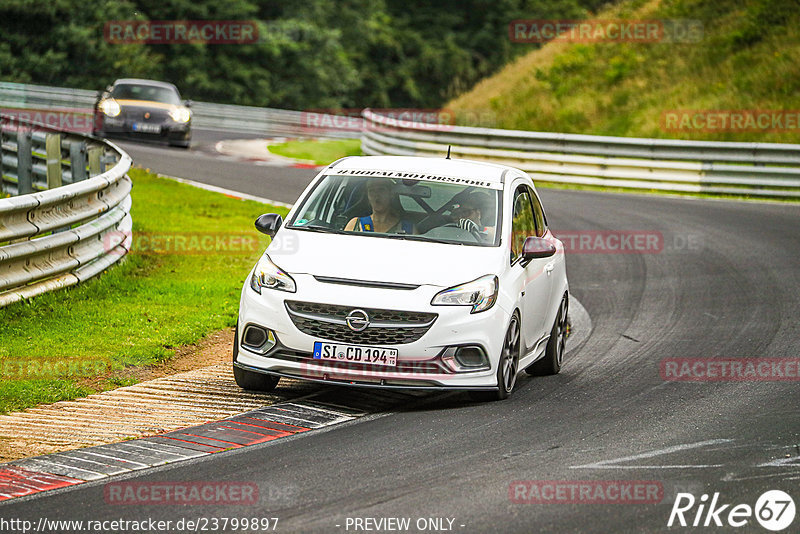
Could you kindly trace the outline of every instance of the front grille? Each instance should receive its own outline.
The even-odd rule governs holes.
[[[149,110],[140,108],[128,109],[123,108],[122,117],[130,121],[156,123],[161,123],[167,120],[168,116],[168,111],[160,109]],[[150,113],[150,117],[146,119],[144,115],[149,112]]]
[[[286,308],[295,326],[304,333],[317,338],[346,343],[373,345],[390,345],[411,343],[421,338],[430,328],[438,315],[434,313],[378,309],[294,301],[286,301]],[[358,332],[351,330],[347,325],[345,319],[355,309],[361,309],[367,313],[371,323],[365,330]]]

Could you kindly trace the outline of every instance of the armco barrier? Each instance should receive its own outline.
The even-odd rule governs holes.
[[[8,198],[0,198],[0,307],[58,288],[72,285],[96,275],[123,257],[130,248],[132,221],[129,213],[131,205],[131,180],[125,175],[131,166],[131,158],[113,144],[87,137],[54,130],[43,125],[20,121],[13,117],[0,115],[0,143],[2,147],[0,196],[15,195]]]
[[[451,156],[487,161],[515,166],[527,172],[536,181],[598,186],[682,192],[800,198],[800,145],[693,141],[614,137],[520,131],[402,122],[364,110],[366,128],[362,133],[362,151],[370,155],[393,155],[444,156],[451,144]]]
[[[537,181],[597,186],[696,193],[745,195],[768,197],[800,197],[800,145],[780,144],[691,141],[615,137],[506,130],[403,122],[365,110],[363,132],[343,128],[316,129],[308,124],[308,114],[296,111],[195,102],[193,109],[193,127],[273,135],[341,137],[361,137],[363,151],[367,154],[443,156],[451,144],[453,156],[510,164],[526,171]],[[96,95],[93,91],[0,82],[0,107],[91,114]],[[323,115],[313,114],[316,122],[333,123]],[[37,177],[43,176],[44,170],[40,165],[33,167]]]
[[[192,105],[192,124],[194,128],[251,133],[277,136],[358,138],[361,134],[357,131],[330,128],[323,131],[309,124],[307,112],[267,108],[218,104],[195,101]],[[4,82],[0,82],[0,107],[9,110],[39,110],[91,116],[97,95],[96,91]],[[315,114],[315,118],[320,119],[326,117],[322,114]]]

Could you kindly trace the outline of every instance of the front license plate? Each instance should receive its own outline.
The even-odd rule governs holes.
[[[161,125],[157,124],[137,123],[133,123],[132,127],[134,132],[149,133],[161,133]]]
[[[396,366],[398,349],[369,346],[365,346],[334,343],[315,342],[314,347],[313,358],[323,360],[370,364],[392,366]]]

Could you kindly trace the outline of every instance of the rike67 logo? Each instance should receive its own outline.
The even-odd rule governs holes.
[[[753,518],[765,529],[776,532],[784,530],[792,524],[795,518],[796,510],[794,500],[786,493],[779,490],[771,490],[762,494],[757,500],[753,508],[748,504],[724,504],[720,502],[720,493],[715,492],[709,503],[709,495],[703,494],[698,501],[691,493],[678,493],[673,505],[668,521],[667,526],[717,527],[728,526],[736,528],[750,525]]]

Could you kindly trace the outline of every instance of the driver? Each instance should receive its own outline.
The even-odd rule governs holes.
[[[463,198],[457,206],[453,208],[450,215],[452,222],[461,228],[480,236],[484,240],[488,238],[482,219],[483,215],[488,212],[489,200],[488,196],[484,193],[478,192],[473,192]]]
[[[368,180],[366,186],[367,196],[371,209],[370,215],[352,218],[345,227],[344,231],[351,231],[412,234],[414,230],[413,224],[407,220],[403,219],[403,212],[399,200],[399,196],[395,190],[395,182],[388,178],[374,178]]]

